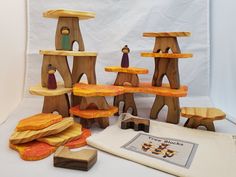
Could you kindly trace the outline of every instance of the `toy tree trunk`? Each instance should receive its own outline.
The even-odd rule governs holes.
[[[48,77],[48,89],[56,89],[57,87],[56,79],[54,74],[49,74]]]
[[[121,67],[128,68],[129,66],[129,58],[128,53],[124,53],[122,57],[121,66]]]

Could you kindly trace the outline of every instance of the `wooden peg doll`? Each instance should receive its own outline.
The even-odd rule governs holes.
[[[63,50],[71,50],[70,41],[70,35],[69,37],[70,32],[69,28],[65,27],[62,27],[61,31],[62,37],[61,39],[62,47]]]
[[[50,89],[56,89],[57,88],[57,84],[56,79],[54,73],[56,72],[56,68],[50,64],[48,66],[48,81],[47,88]]]
[[[128,54],[130,51],[130,50],[126,44],[122,49],[123,54],[121,63],[121,67],[128,68],[129,66],[129,58]]]

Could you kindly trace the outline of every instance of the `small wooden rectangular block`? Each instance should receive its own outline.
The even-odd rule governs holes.
[[[69,148],[61,146],[61,147],[58,148],[54,155],[54,166],[57,167],[72,169],[79,170],[87,171],[96,163],[97,159],[97,150],[87,149],[85,149],[75,152],[70,151]]]

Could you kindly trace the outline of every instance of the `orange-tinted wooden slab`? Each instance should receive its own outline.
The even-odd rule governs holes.
[[[148,74],[148,69],[142,68],[137,68],[131,67],[127,68],[116,66],[108,66],[110,67],[105,67],[105,71],[110,72],[120,72],[124,73],[137,74]]]
[[[37,139],[38,141],[43,142],[44,142],[53,146],[59,146],[63,145],[68,142],[72,140],[78,139],[82,134],[82,128],[81,124],[77,123],[74,123],[74,124],[65,130],[57,134],[52,135],[45,137]]]
[[[84,20],[92,18],[95,18],[95,13],[91,12],[79,11],[69,10],[61,9],[57,9],[55,10],[49,10],[43,13],[43,17],[51,18],[68,17],[76,17],[80,19],[80,20]]]
[[[10,140],[9,140],[11,144],[17,144],[29,142],[36,139],[47,136],[60,133],[61,132],[74,124],[74,122],[73,118],[63,118],[63,120],[50,126],[40,130],[34,130],[22,131],[20,132],[16,131],[11,135]]]
[[[50,114],[44,113],[40,113],[26,118],[20,121],[17,126],[16,129],[18,131],[34,130],[38,130],[43,129],[49,126],[58,122],[62,121],[62,116],[57,114],[53,114],[49,113]]]
[[[72,51],[56,50],[40,50],[39,53],[43,55],[61,56],[74,56],[83,57],[90,56],[88,57],[93,56],[97,56],[97,53],[96,52],[80,51]]]
[[[23,160],[32,161],[40,160],[45,158],[52,154],[56,149],[56,147],[47,144],[47,143],[35,141],[34,141],[26,143],[17,145],[13,144],[10,143],[9,145],[11,149],[18,151],[18,152]]]
[[[79,105],[74,107],[73,106],[70,110],[70,113],[76,116],[77,116],[88,119],[99,118],[109,117],[114,115],[117,111],[118,113],[118,108],[116,107],[110,107],[110,109],[106,110],[100,110],[92,109],[84,110],[80,110]]]
[[[82,135],[80,136],[81,137],[75,140],[73,140],[69,142],[64,145],[65,146],[69,147],[70,149],[75,148],[79,148],[87,145],[86,139],[90,136],[91,136],[91,131],[88,129],[83,129]]]
[[[139,87],[130,87],[128,86],[124,87],[126,93],[138,93],[153,94],[161,96],[181,97],[187,96],[188,87],[186,86],[181,86],[180,89],[171,89],[169,84],[163,84],[162,87],[151,86],[153,85],[150,83],[141,83],[140,82]]]
[[[179,54],[173,53],[154,53],[148,52],[145,52],[141,53],[141,56],[144,57],[148,57],[163,58],[169,59],[184,58],[192,58],[193,56],[192,54],[186,53]]]
[[[124,93],[124,88],[119,86],[105,85],[94,85],[90,84],[78,83],[79,84],[75,84],[73,88],[73,94],[77,96],[89,97],[94,96],[116,96]]]
[[[189,32],[145,32],[144,34],[143,32],[143,37],[187,37],[191,36],[191,33]]]
[[[226,116],[226,114],[222,111],[220,109],[214,108],[210,108],[202,107],[204,108],[198,107],[185,107],[181,108],[181,116],[189,118],[194,117],[204,118],[207,119],[220,120],[224,119]]]

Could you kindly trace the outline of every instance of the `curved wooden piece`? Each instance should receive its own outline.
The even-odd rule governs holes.
[[[123,111],[121,112],[125,113],[127,112],[130,107],[132,109],[132,113],[131,114],[135,116],[137,116],[138,112],[137,114],[137,109],[134,99],[133,93],[125,93],[127,94],[119,95],[114,97],[113,105],[119,108],[120,102],[124,102]],[[119,116],[119,112],[118,112],[114,115]]]
[[[60,56],[77,56],[84,57],[97,56],[97,53],[96,52],[82,51],[74,51],[58,50],[40,50],[39,53],[43,55],[47,55]]]
[[[72,79],[71,74],[67,60],[68,59],[64,56],[54,56],[44,55],[43,60],[41,72],[41,81],[42,87],[47,87],[48,79],[48,65],[50,64],[56,68],[62,77],[64,81],[64,84],[66,88],[72,88]]]
[[[73,90],[74,95],[79,96],[87,97],[100,96],[114,96],[119,95],[124,93],[124,87],[109,85],[98,85],[92,84],[78,83],[74,85]]]
[[[95,96],[97,97],[84,97],[80,98],[82,99],[80,104],[80,108],[81,110],[85,110],[89,108],[91,105],[95,105],[97,109],[102,110],[106,110],[110,109],[110,107],[107,102],[105,98],[106,97],[99,96]]]
[[[44,99],[43,109],[42,112],[45,113],[54,113],[52,112],[56,111],[61,115],[64,117],[68,117],[69,115],[69,110],[70,106],[69,99],[67,94],[62,94],[64,95],[54,96],[45,96]]]
[[[105,71],[110,72],[119,72],[123,73],[136,74],[148,74],[148,69],[142,68],[138,68],[130,67],[126,68],[117,66],[108,66],[110,67],[105,67]]]
[[[152,57],[156,58],[169,59],[173,59],[186,58],[184,59],[188,58],[192,58],[193,56],[192,54],[188,53],[183,53],[179,54],[173,53],[156,53],[144,52],[140,54],[142,55],[140,56],[145,57]]]
[[[187,37],[191,36],[191,33],[189,32],[145,32],[144,34],[143,32],[143,37]]]
[[[213,121],[213,119],[202,119],[198,117],[192,116],[194,117],[190,117],[186,122],[184,125],[186,127],[191,128],[195,128],[195,129],[199,127],[199,126],[203,126],[207,128],[206,129],[209,131],[215,131],[215,127]]]
[[[177,124],[179,123],[180,115],[180,109],[179,102],[179,98],[174,97],[170,97],[156,96],[154,103],[151,109],[150,118],[152,119],[156,119],[158,115],[161,110],[165,105],[168,106],[168,112],[166,122],[170,123]]]
[[[68,17],[75,17],[81,19],[79,20],[84,20],[92,18],[95,18],[95,14],[94,12],[78,11],[69,10],[63,9],[57,9],[55,10],[49,10],[43,13],[43,17],[50,18]]]
[[[84,51],[85,49],[83,40],[80,29],[79,24],[79,19],[75,17],[59,17],[58,21],[56,34],[55,41],[55,45],[57,50],[73,50],[73,44],[75,41],[78,42],[79,46],[79,51]],[[68,29],[69,32],[68,37],[69,40],[67,42],[69,43],[65,46],[69,46],[69,48],[64,46],[63,42],[63,38],[62,29],[64,28]]]
[[[134,87],[138,87],[139,85],[139,79],[137,74],[133,74],[127,73],[118,72],[117,78],[116,79],[114,85],[118,86],[122,86],[126,84],[124,83],[130,83],[130,85]]]

